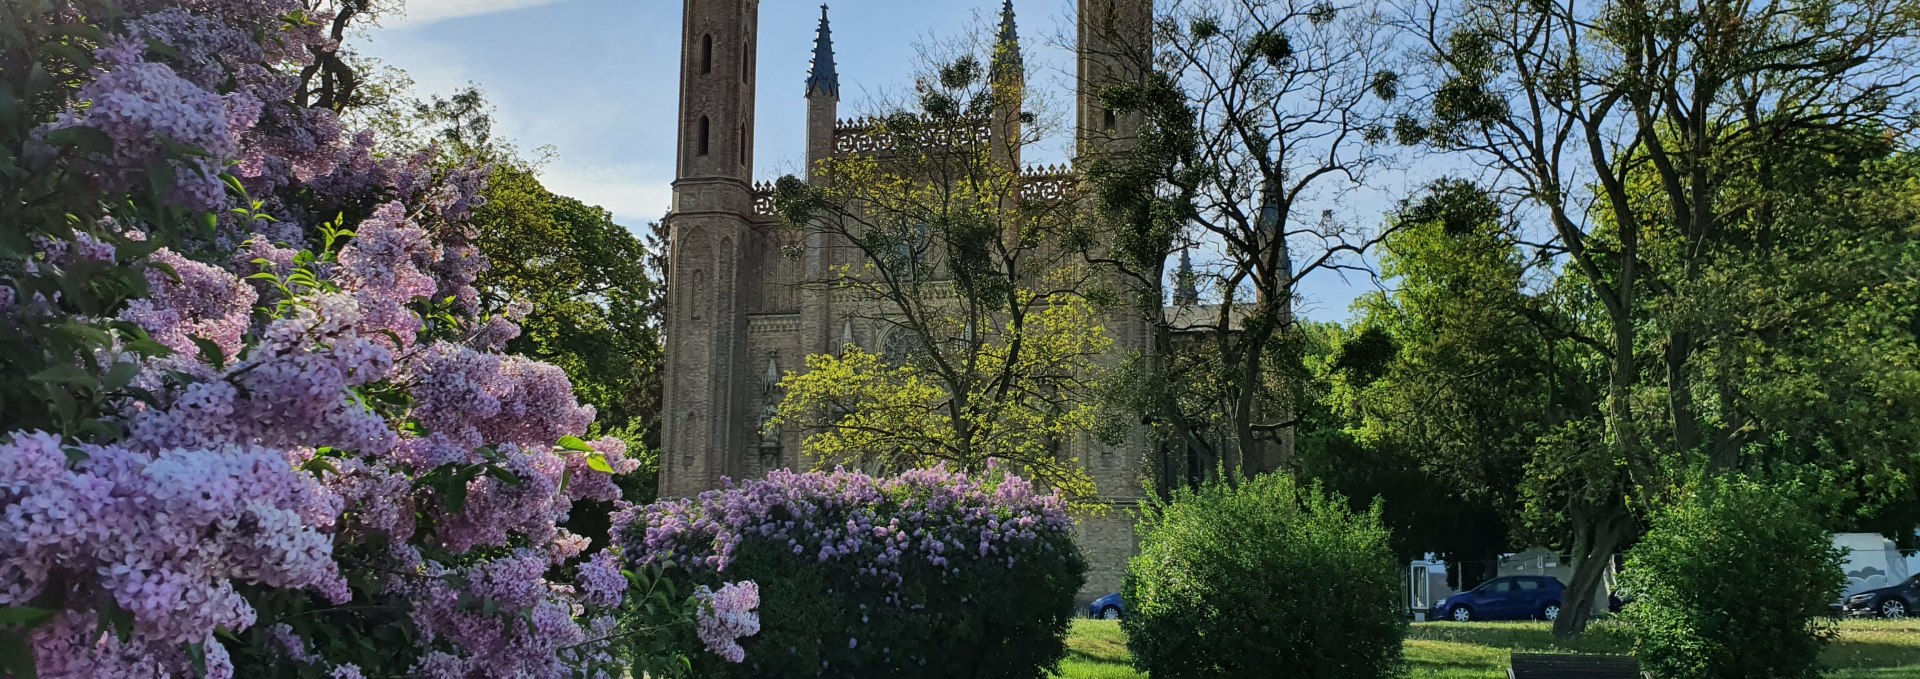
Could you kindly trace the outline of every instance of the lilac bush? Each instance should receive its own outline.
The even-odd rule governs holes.
[[[335,6],[319,0],[69,0],[0,9],[10,28],[0,40],[0,184],[0,420],[0,674],[51,677],[418,676],[447,678],[621,676],[631,668],[659,675],[686,651],[672,641],[697,629],[709,648],[733,660],[756,615],[742,594],[679,597],[664,564],[626,566],[619,547],[599,546],[557,527],[579,499],[618,500],[612,476],[636,468],[620,440],[581,441],[595,413],[578,403],[561,369],[500,352],[525,309],[490,308],[474,285],[484,267],[467,224],[486,184],[487,168],[459,164],[432,151],[383,156],[370,132],[350,132],[312,90],[339,84],[313,75],[335,48],[323,31]]]
[[[716,676],[920,676],[1041,677],[1060,660],[1076,594],[1087,568],[1071,537],[1072,524],[1063,499],[995,466],[971,475],[938,467],[881,479],[850,471],[798,473],[784,471],[691,498],[625,508],[614,517],[613,540],[634,567],[665,565],[688,572],[704,587],[739,579],[759,583],[752,591],[762,608],[757,632],[739,642],[746,659],[738,665],[708,664],[700,669]],[[731,632],[724,619],[702,618],[701,634]]]

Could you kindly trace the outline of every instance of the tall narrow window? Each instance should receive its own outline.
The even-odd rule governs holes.
[[[1116,129],[1117,125],[1117,117],[1115,112],[1111,109],[1107,109],[1104,114],[1104,129],[1107,131],[1112,131]]]
[[[697,155],[702,156],[708,155],[710,144],[710,122],[707,116],[702,116],[699,121],[698,128]]]
[[[711,34],[703,35],[702,44],[701,71],[704,75],[712,72],[713,62],[713,40]]]
[[[743,84],[751,82],[749,70],[752,62],[753,50],[754,49],[751,40],[746,40],[742,42],[745,46],[741,57],[741,76]]]
[[[747,138],[745,126],[741,125],[738,132],[740,165],[747,166],[748,151],[750,144]]]

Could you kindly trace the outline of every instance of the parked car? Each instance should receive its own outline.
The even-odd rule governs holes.
[[[1088,605],[1088,616],[1093,618],[1111,620],[1118,620],[1125,614],[1125,605],[1119,593],[1113,593],[1095,600]]]
[[[1844,612],[1850,616],[1874,616],[1890,619],[1903,619],[1920,611],[1920,575],[1916,575],[1900,583],[1887,587],[1860,592],[1848,597],[1844,605]]]
[[[1453,595],[1439,601],[1432,609],[1432,616],[1436,619],[1459,621],[1510,619],[1536,619],[1555,620],[1559,614],[1565,586],[1556,578],[1548,576],[1505,576],[1492,579],[1469,591]]]

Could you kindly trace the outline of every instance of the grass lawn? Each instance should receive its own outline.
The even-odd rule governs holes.
[[[1602,621],[1580,640],[1566,645],[1554,643],[1547,623],[1459,623],[1437,622],[1411,625],[1406,645],[1406,655],[1413,679],[1504,679],[1509,655],[1512,651],[1587,653],[1625,653],[1630,643],[1619,628]],[[1920,620],[1900,621],[1847,621],[1842,624],[1840,637],[1825,654],[1835,679],[1920,679]],[[1068,652],[1059,679],[1136,679],[1146,676],[1131,667],[1124,634],[1115,621],[1075,620],[1068,641]]]

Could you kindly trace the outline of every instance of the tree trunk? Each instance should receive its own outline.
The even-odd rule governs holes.
[[[1617,550],[1624,539],[1628,517],[1624,507],[1614,503],[1610,503],[1575,529],[1587,539],[1576,539],[1574,573],[1564,592],[1560,614],[1554,622],[1553,631],[1556,638],[1563,639],[1584,633],[1592,619],[1599,586]]]
[[[1576,509],[1572,518],[1575,530],[1574,550],[1575,570],[1562,601],[1561,614],[1554,624],[1555,637],[1563,638],[1583,634],[1591,620],[1595,590],[1616,550],[1624,539],[1630,516],[1625,504],[1623,485],[1629,480],[1617,476],[1626,472],[1610,469],[1611,478],[1588,479],[1589,493],[1605,493],[1604,498]],[[1631,319],[1625,316],[1631,304],[1623,302],[1609,309],[1613,346],[1607,402],[1606,421],[1615,459],[1624,462],[1630,471],[1637,462],[1638,434],[1629,399],[1637,372],[1634,358],[1635,334]],[[1620,289],[1630,293],[1630,278],[1626,278]],[[1631,299],[1624,291],[1621,298]]]
[[[1667,395],[1669,414],[1672,421],[1675,447],[1682,454],[1698,453],[1701,444],[1700,426],[1687,365],[1693,352],[1693,339],[1690,333],[1677,331],[1669,335],[1663,358],[1667,381]]]

